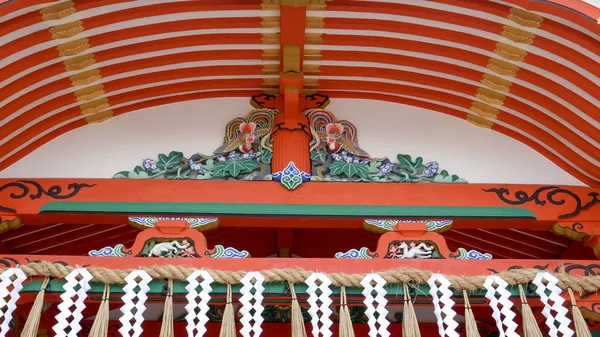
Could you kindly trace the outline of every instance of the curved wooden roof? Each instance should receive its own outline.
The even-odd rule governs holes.
[[[381,0],[377,1],[337,0],[321,4],[316,0],[307,1],[303,57],[304,84],[307,92],[318,90],[334,98],[365,98],[395,102],[429,109],[457,117],[504,134],[532,147],[578,179],[592,186],[600,186],[600,31],[600,9],[586,2],[575,0],[534,1],[524,0],[463,1],[447,0]],[[276,0],[205,0],[201,1],[161,0],[130,1],[122,0],[86,0],[51,2],[40,0],[17,0],[0,5],[0,158],[0,169],[4,169],[43,144],[64,133],[87,124],[144,108],[187,100],[217,97],[249,96],[279,88],[280,43],[286,32],[280,30],[280,10]],[[280,0],[284,5],[294,0]]]

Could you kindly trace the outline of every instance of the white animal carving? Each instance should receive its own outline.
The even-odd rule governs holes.
[[[434,248],[433,246],[429,246],[424,243],[421,243],[415,247],[412,243],[410,250],[406,242],[402,242],[398,247],[402,250],[402,254],[396,258],[405,259],[430,259],[432,255]]]
[[[189,247],[190,245],[185,239],[182,244],[177,241],[157,243],[151,250],[148,255],[150,257],[158,257],[177,256],[181,250]]]

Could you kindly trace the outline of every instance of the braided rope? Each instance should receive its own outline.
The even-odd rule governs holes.
[[[377,273],[390,284],[426,284],[433,272],[429,271],[410,268],[396,268]],[[75,267],[44,261],[19,266],[27,276],[39,276],[61,278],[66,277]],[[564,290],[569,288],[577,292],[597,292],[600,288],[600,276],[575,276],[564,274],[554,274],[560,281],[558,286]],[[162,266],[140,267],[154,279],[170,279],[184,282],[197,268],[174,265],[164,265]],[[282,269],[275,268],[260,271],[266,282],[288,282],[292,283],[303,282],[314,272],[301,269],[288,268]],[[93,276],[93,281],[109,284],[125,284],[124,279],[132,270],[114,269],[99,267],[87,267],[88,272]],[[451,283],[453,289],[460,291],[464,290],[471,291],[482,289],[487,275],[479,275],[477,276],[446,276]],[[532,281],[540,271],[536,269],[517,269],[502,272],[497,275],[511,285],[527,284]],[[337,287],[361,287],[360,283],[366,274],[330,273],[326,276],[332,280],[332,284]],[[207,270],[217,283],[226,284],[238,284],[247,272],[239,271]]]

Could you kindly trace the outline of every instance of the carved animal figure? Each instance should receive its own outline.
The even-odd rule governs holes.
[[[185,239],[181,244],[177,241],[157,243],[151,250],[148,255],[150,257],[176,257],[180,251],[189,247],[190,245]]]
[[[306,112],[310,125],[310,130],[313,138],[310,145],[311,151],[324,144],[331,153],[336,153],[343,150],[353,155],[368,158],[368,154],[358,146],[356,127],[348,121],[344,120],[337,120],[331,112],[319,109],[313,109]]]
[[[402,250],[402,254],[397,258],[404,259],[427,259],[431,258],[434,248],[433,246],[429,246],[424,243],[421,243],[418,245],[411,244],[411,248],[405,243],[407,242],[402,242],[398,247]]]
[[[251,111],[246,118],[237,118],[228,123],[226,130],[226,135],[223,142],[223,145],[213,152],[216,154],[228,153],[234,150],[237,150],[243,153],[248,153],[253,150],[252,148],[255,144],[262,148],[272,150],[272,142],[270,137],[273,121],[276,111],[264,109]]]

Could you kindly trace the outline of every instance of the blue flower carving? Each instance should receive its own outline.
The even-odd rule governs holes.
[[[392,171],[393,167],[394,166],[390,163],[388,163],[381,165],[379,168],[379,170],[382,176],[386,176]]]
[[[438,172],[439,168],[439,164],[437,162],[433,161],[426,164],[425,163],[425,168],[423,172],[424,172],[425,176],[430,177],[431,177],[435,176]]]
[[[226,161],[226,158],[223,156],[219,156],[218,158],[217,156],[217,161],[222,162]]]
[[[156,161],[150,158],[147,158],[142,161],[142,167],[147,171],[152,171],[157,169]]]
[[[203,170],[203,164],[198,162],[190,161],[190,167],[193,171],[198,172],[204,171]]]

